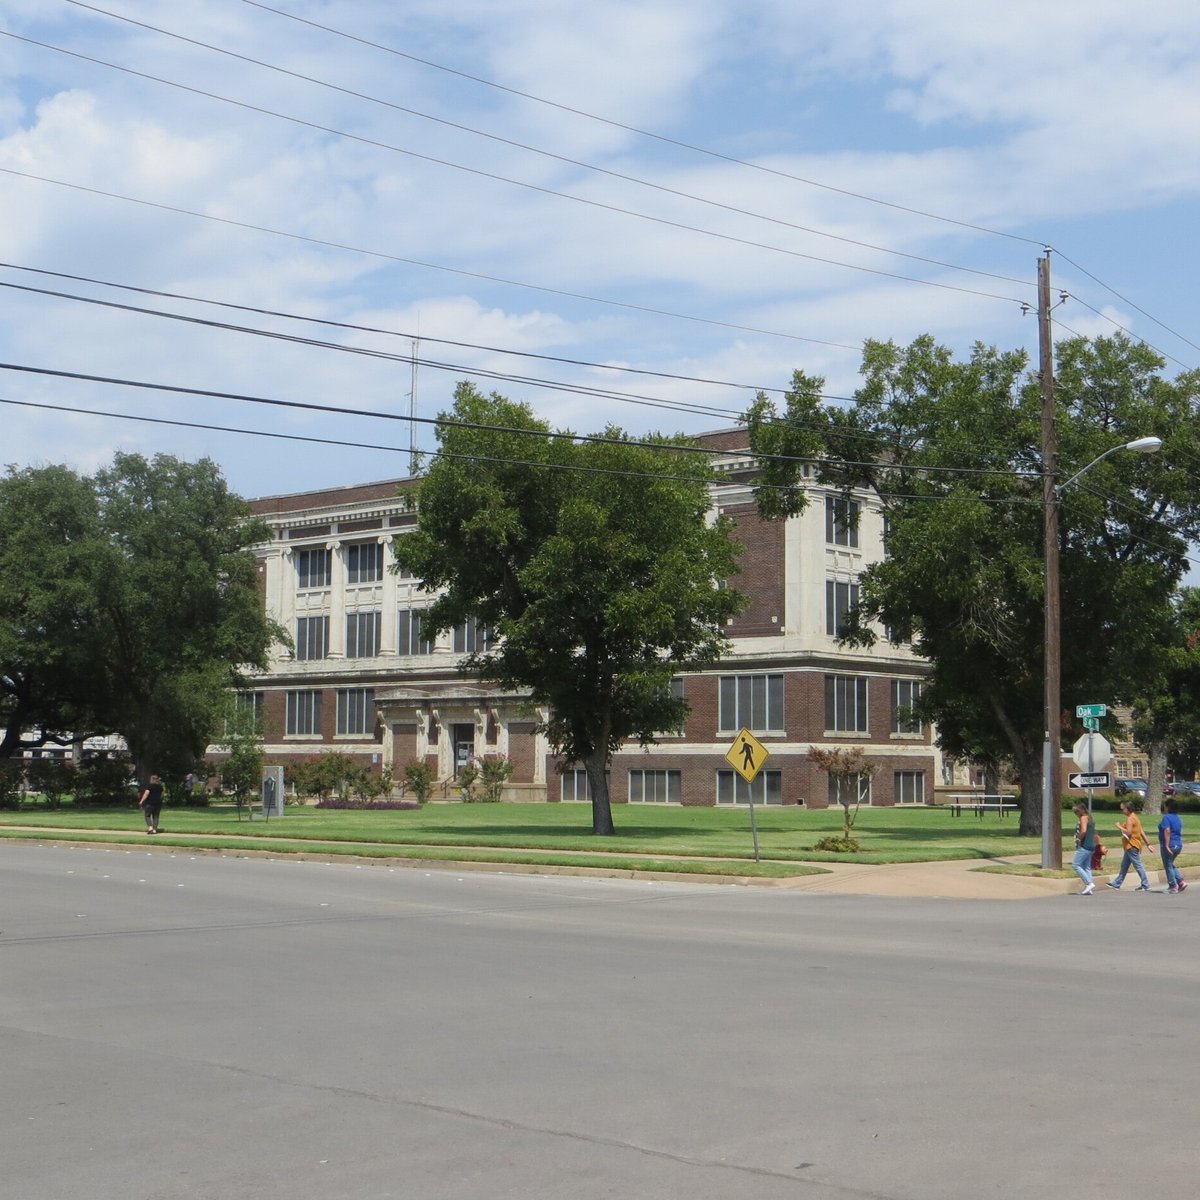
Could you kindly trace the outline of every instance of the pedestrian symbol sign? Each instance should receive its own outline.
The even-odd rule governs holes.
[[[748,784],[752,782],[765,762],[769,752],[754,736],[748,729],[742,728],[724,757]]]

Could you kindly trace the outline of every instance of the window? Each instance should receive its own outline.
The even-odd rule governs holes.
[[[735,732],[742,728],[763,732],[784,730],[784,706],[783,675],[757,675],[723,676],[719,679],[718,711],[718,726],[720,731]]]
[[[375,582],[383,580],[383,545],[376,541],[374,542],[354,543],[347,546],[346,551],[347,583],[352,584]]]
[[[304,617],[297,619],[297,631],[295,645],[295,656],[297,660],[307,660],[324,659],[328,652],[329,616]]]
[[[740,775],[730,770],[717,770],[717,804],[748,804],[752,801],[757,804],[782,804],[782,772],[778,770],[761,770],[749,785]]]
[[[576,768],[563,771],[561,778],[561,798],[563,802],[574,801],[585,801],[590,802],[591,796],[589,783],[585,769]]]
[[[919,680],[892,680],[892,706],[891,727],[894,734],[919,734],[923,731],[921,721],[911,711],[917,703],[921,694],[921,684]]]
[[[264,699],[264,693],[260,691],[244,692],[234,692],[233,702],[236,714],[236,721],[226,720],[224,724],[226,734],[230,731],[231,724],[238,731],[262,730]]]
[[[923,772],[915,771],[896,771],[894,775],[894,796],[896,804],[924,804],[924,784],[925,776]]]
[[[827,495],[825,499],[826,544],[856,548],[860,545],[858,529],[861,506],[858,502],[844,497]]]
[[[471,617],[464,624],[455,628],[453,632],[453,649],[455,653],[472,653],[486,652],[491,643],[491,631],[488,627],[479,625],[476,619]]]
[[[377,611],[347,613],[346,622],[346,658],[364,658],[377,656],[380,651],[381,623],[381,613]]]
[[[1129,778],[1129,765],[1128,760],[1118,759],[1116,765],[1116,773],[1119,778]]]
[[[398,646],[398,655],[420,655],[433,653],[433,641],[423,635],[422,610],[406,610],[399,611]]]
[[[866,732],[868,728],[867,699],[867,678],[856,676],[832,676],[825,676],[825,730],[841,732]]]
[[[645,803],[679,803],[681,794],[681,772],[677,770],[630,770],[629,775],[629,801]]]
[[[314,548],[297,551],[295,555],[298,588],[329,587],[331,579],[331,551],[326,548]]]
[[[304,736],[321,735],[321,707],[322,695],[320,691],[289,691],[286,695],[286,717],[285,734],[291,736]]]
[[[838,780],[833,775],[828,776],[827,793],[828,805],[833,808],[847,801],[852,805],[859,804],[871,805],[871,777],[867,775],[851,775],[841,780],[841,799],[838,798]]]
[[[1133,760],[1131,771],[1131,777],[1136,778],[1145,778],[1145,764],[1143,760]]]
[[[826,633],[835,637],[841,635],[848,615],[851,609],[857,606],[859,598],[859,585],[855,583],[826,580]]]
[[[374,689],[364,688],[352,688],[337,690],[337,716],[336,733],[342,735],[364,734],[373,735],[375,726]]]

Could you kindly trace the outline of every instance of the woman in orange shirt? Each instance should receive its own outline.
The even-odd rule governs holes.
[[[1141,853],[1147,843],[1141,822],[1130,801],[1124,799],[1120,805],[1126,820],[1115,823],[1122,836],[1123,856],[1119,872],[1107,885],[1112,888],[1119,890],[1131,864],[1135,867],[1141,882],[1137,890],[1150,890],[1147,874],[1141,858]]]

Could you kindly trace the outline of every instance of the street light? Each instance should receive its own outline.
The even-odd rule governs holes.
[[[1053,431],[1051,426],[1046,481],[1044,490],[1045,518],[1044,562],[1045,566],[1045,738],[1043,751],[1042,869],[1060,868],[1062,863],[1061,824],[1058,814],[1061,749],[1059,731],[1061,716],[1061,603],[1058,534],[1058,507],[1063,491],[1100,462],[1117,452],[1155,453],[1161,449],[1162,439],[1156,436],[1144,436],[1113,447],[1101,454],[1061,484],[1053,485]]]

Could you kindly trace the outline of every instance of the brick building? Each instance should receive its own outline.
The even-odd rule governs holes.
[[[731,582],[750,597],[748,608],[728,625],[733,651],[712,670],[680,676],[675,683],[691,707],[683,734],[668,736],[646,751],[634,745],[617,752],[611,766],[613,802],[745,803],[752,792],[756,802],[824,807],[829,801],[828,779],[805,758],[811,746],[863,746],[877,767],[869,792],[873,805],[932,801],[936,758],[929,728],[912,723],[907,710],[919,692],[924,665],[906,648],[884,640],[867,652],[837,645],[838,623],[856,599],[859,573],[883,552],[883,517],[868,494],[849,501],[814,484],[806,512],[782,522],[760,520],[751,493],[753,470],[742,430],[726,430],[700,439],[718,451],[722,480],[712,488],[713,509],[734,518],[742,545],[741,574]],[[391,545],[416,525],[395,481],[258,499],[250,507],[272,527],[271,540],[257,548],[264,603],[295,639],[295,652],[279,651],[245,698],[261,713],[267,761],[288,763],[332,748],[399,773],[407,762],[422,757],[435,768],[439,795],[449,795],[457,767],[471,757],[502,753],[515,764],[506,797],[555,801],[588,799],[585,774],[554,758],[524,695],[504,692],[461,676],[457,665],[485,633],[470,624],[431,640],[421,625],[428,598],[417,581],[392,571]],[[749,727],[771,755],[751,786],[730,770],[725,755],[741,727]]]

